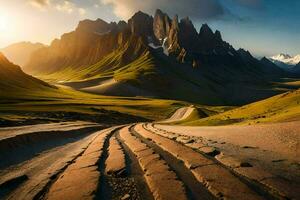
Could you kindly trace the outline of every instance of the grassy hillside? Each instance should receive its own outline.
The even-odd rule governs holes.
[[[262,101],[257,102],[244,106],[234,109],[212,116],[204,118],[200,118],[199,116],[195,116],[188,120],[181,123],[181,124],[186,125],[215,125],[238,124],[252,124],[263,123],[278,122],[289,121],[300,120],[300,90],[296,90],[272,97]]]
[[[178,108],[187,105],[187,103],[178,101],[143,98],[134,97],[130,98],[124,97],[116,97],[96,95],[76,91],[69,88],[63,88],[59,87],[57,90],[32,91],[24,90],[24,92],[0,93],[0,122],[7,123],[5,122],[15,121],[15,123],[26,124],[26,121],[52,121],[79,120],[96,121],[100,123],[113,118],[119,117],[120,122],[126,118],[134,118],[137,120],[158,120],[166,118]]]
[[[2,97],[13,95],[19,93],[23,93],[35,91],[42,91],[55,90],[55,87],[48,84],[47,83],[33,77],[24,73],[19,66],[15,65],[8,60],[4,55],[0,53],[0,96],[4,96]]]

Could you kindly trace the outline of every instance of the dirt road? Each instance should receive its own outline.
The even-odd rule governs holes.
[[[242,134],[242,128],[232,134],[228,133],[220,134],[210,132],[208,128],[200,129],[200,128],[159,125],[150,123],[139,123],[109,128],[98,131],[92,131],[87,134],[41,152],[30,159],[4,168],[0,171],[0,194],[3,199],[110,199],[160,199],[164,200],[177,199],[241,199],[245,200],[262,199],[299,199],[299,160],[288,150],[284,150],[280,154],[280,149],[285,147],[280,140],[299,142],[297,132],[289,137],[278,137],[284,133],[278,134],[277,140],[271,141],[271,136],[248,136],[254,129]],[[267,142],[272,142],[272,145],[280,143],[280,148],[268,149]],[[177,113],[176,119],[182,118],[188,110]],[[288,162],[293,162],[292,167],[278,170],[282,167],[286,167]],[[273,165],[263,165],[270,161],[264,161],[266,155]],[[258,130],[263,134],[264,127]],[[269,141],[261,142],[264,137]]]

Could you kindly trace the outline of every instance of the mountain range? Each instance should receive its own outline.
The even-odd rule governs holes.
[[[21,66],[22,66],[26,65],[30,58],[31,54],[35,51],[44,47],[46,46],[40,43],[22,42],[18,42],[20,43],[15,43],[8,46],[0,50],[7,58],[15,64]]]
[[[295,66],[300,64],[300,54],[295,56],[290,56],[289,54],[285,54],[281,53],[281,54],[276,55],[269,58],[271,61],[283,69],[287,70],[287,71],[300,73],[300,70],[296,67]]]
[[[284,63],[288,65],[298,65],[296,64],[300,63],[300,54],[293,57],[288,54],[282,54],[284,53],[280,54],[270,57],[271,59],[275,61],[279,61]]]
[[[284,77],[288,76],[286,72],[266,58],[259,60],[255,58],[246,50],[242,49],[236,50],[230,44],[223,40],[220,31],[213,31],[207,24],[203,24],[198,32],[188,17],[181,19],[176,16],[171,19],[168,15],[158,9],[153,17],[140,11],[133,15],[127,22],[123,21],[108,23],[100,19],[94,20],[82,20],[74,31],[62,35],[60,39],[55,39],[50,45],[39,49],[33,52],[28,63],[22,68],[27,72],[48,81],[67,85],[79,90],[106,95],[131,96],[143,96],[182,100],[213,105],[239,105],[259,100],[280,93],[286,89],[280,89],[273,83]]]

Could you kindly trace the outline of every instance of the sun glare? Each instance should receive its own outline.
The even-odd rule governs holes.
[[[8,23],[6,17],[5,16],[1,16],[0,14],[0,31],[2,32],[3,30],[3,32],[7,31],[8,27]]]
[[[11,17],[7,15],[0,11],[0,43],[7,43],[7,41],[13,41],[11,40],[15,39],[15,33],[13,28],[15,24],[15,23]]]

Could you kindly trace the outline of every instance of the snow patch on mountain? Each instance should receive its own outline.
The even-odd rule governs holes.
[[[167,46],[167,42],[168,38],[167,37],[162,40],[161,38],[162,44],[161,46],[157,46],[152,42],[152,38],[150,37],[148,37],[148,44],[151,48],[156,49],[163,48],[163,53],[168,56],[169,56],[169,50],[171,47],[168,48]]]
[[[287,54],[281,54],[277,55],[270,57],[270,60],[274,62],[278,61],[288,65],[297,65],[300,61],[300,54],[293,57]]]
[[[163,51],[164,49],[164,54],[168,56],[169,55],[168,48],[167,46],[166,48],[166,44],[168,39],[167,37],[165,38],[164,39],[162,45]]]

